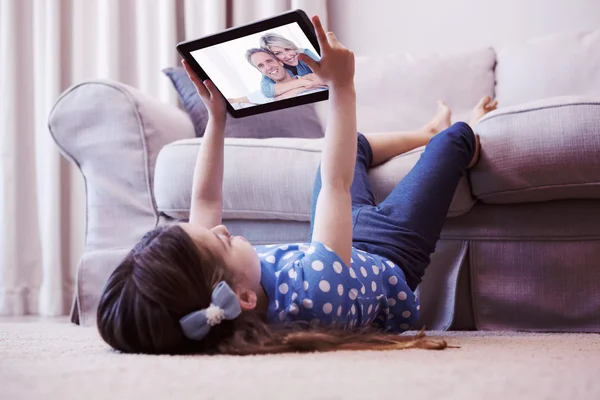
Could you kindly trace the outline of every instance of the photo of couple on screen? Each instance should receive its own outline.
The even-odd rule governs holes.
[[[297,23],[288,25],[196,51],[193,55],[204,68],[215,84],[235,109],[244,108],[317,92],[327,90],[327,86],[322,83],[307,64],[299,59],[298,54],[304,54],[316,61],[321,60],[314,48]]]

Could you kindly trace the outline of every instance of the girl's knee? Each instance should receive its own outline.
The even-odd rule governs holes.
[[[474,142],[475,138],[475,135],[471,127],[465,122],[460,121],[453,124],[448,130],[450,135],[457,137],[463,137]]]
[[[454,144],[463,147],[467,147],[470,151],[474,151],[476,145],[476,141],[475,134],[472,129],[467,123],[461,121],[455,123],[447,129],[434,137],[434,139],[438,138],[438,140],[445,140],[449,141]]]

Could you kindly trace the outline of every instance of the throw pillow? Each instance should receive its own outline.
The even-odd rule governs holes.
[[[227,123],[225,133],[225,137],[244,138],[260,138],[285,137],[308,138],[320,138],[324,136],[322,126],[319,120],[313,104],[309,104],[252,116],[236,119],[227,114]],[[172,67],[162,70],[170,79],[178,93],[180,101],[192,120],[198,137],[202,137],[208,120],[208,111],[199,97],[193,84],[182,67]]]

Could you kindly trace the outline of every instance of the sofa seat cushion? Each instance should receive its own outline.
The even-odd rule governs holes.
[[[309,221],[313,183],[320,159],[323,139],[284,138],[257,139],[237,138],[225,138],[225,164],[223,193],[224,211],[223,218],[227,220],[276,220]],[[156,165],[154,190],[158,211],[173,218],[188,219],[189,213],[193,171],[202,138],[175,141],[161,149]],[[408,172],[417,161],[424,148],[419,148],[395,158],[371,170],[370,175],[376,202],[382,201]],[[469,211],[474,202],[467,179],[463,178],[455,194],[449,216],[460,215]]]
[[[474,129],[480,134],[482,149],[480,162],[471,172],[471,182],[473,194],[482,201],[488,203],[511,203],[534,202],[564,199],[600,199],[600,97],[577,97],[552,98],[499,109],[483,117]]]

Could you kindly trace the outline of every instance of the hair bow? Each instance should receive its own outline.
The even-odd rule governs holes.
[[[212,327],[221,323],[223,319],[228,320],[232,320],[238,317],[241,313],[241,308],[237,296],[226,282],[222,281],[215,287],[212,294],[210,307],[190,313],[179,320],[180,324],[186,337],[193,340],[202,340],[209,332]]]

